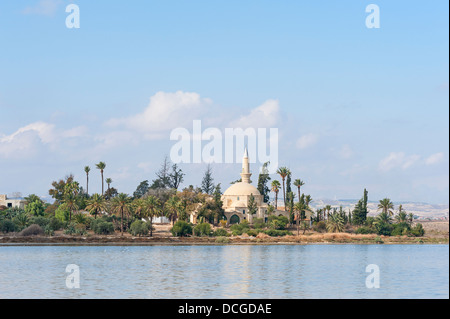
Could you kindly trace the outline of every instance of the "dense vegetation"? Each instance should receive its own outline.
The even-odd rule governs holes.
[[[176,164],[171,164],[167,157],[151,183],[147,180],[140,182],[132,196],[118,192],[117,188],[111,187],[112,179],[106,178],[106,191],[103,177],[107,166],[103,161],[95,165],[102,177],[102,194],[88,194],[90,167],[86,166],[84,170],[86,174],[86,192],[72,174],[58,181],[53,181],[49,194],[55,199],[53,204],[45,203],[39,196],[32,194],[25,198],[25,209],[0,207],[0,233],[16,233],[22,236],[43,235],[51,236],[60,231],[67,235],[84,236],[90,231],[98,235],[109,235],[119,232],[123,235],[126,231],[134,236],[153,236],[155,218],[165,216],[172,224],[171,232],[175,236],[214,236],[223,238],[242,235],[257,236],[261,233],[270,236],[279,236],[292,235],[292,229],[296,229],[297,235],[309,231],[336,233],[374,234],[388,236],[424,236],[424,231],[421,224],[414,225],[414,215],[406,213],[400,205],[394,214],[394,204],[387,198],[380,200],[378,206],[379,214],[375,217],[368,217],[368,191],[364,190],[363,196],[352,210],[346,211],[341,207],[326,206],[313,212],[310,206],[312,197],[301,192],[305,182],[299,179],[292,181],[290,169],[281,166],[276,173],[281,177],[281,183],[274,179],[268,187],[270,179],[265,162],[258,180],[258,188],[268,204],[268,220],[254,218],[251,225],[246,221],[227,227],[224,215],[220,184],[215,185],[211,165],[207,168],[200,187],[189,186],[180,191],[178,189],[185,175]],[[253,194],[248,203],[248,214],[256,214],[257,208]],[[279,191],[282,191],[284,207],[277,207]],[[190,223],[190,215],[195,211],[198,223],[194,225]],[[289,217],[278,216],[277,210],[287,211]],[[269,202],[270,191],[274,193],[275,201]]]

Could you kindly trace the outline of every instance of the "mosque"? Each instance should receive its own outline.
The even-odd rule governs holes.
[[[250,170],[248,152],[245,148],[242,164],[241,182],[233,183],[224,193],[221,198],[226,219],[229,225],[239,223],[245,220],[252,223],[254,218],[259,218],[267,221],[268,217],[267,208],[268,208],[268,204],[264,202],[264,196],[260,194],[257,188],[251,184],[250,178],[252,174]],[[253,195],[257,208],[256,214],[252,215],[248,213],[248,203],[251,195]],[[278,215],[283,215],[289,218],[289,212],[285,211],[277,210],[274,212]]]

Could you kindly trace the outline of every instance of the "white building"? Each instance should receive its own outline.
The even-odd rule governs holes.
[[[0,206],[3,206],[9,208],[17,208],[24,209],[26,201],[22,198],[7,198],[7,195],[1,195],[0,193]]]

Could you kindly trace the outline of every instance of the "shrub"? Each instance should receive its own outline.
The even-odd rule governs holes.
[[[253,230],[251,229],[246,232],[249,236],[251,236],[256,237],[259,233],[261,231],[257,230]]]
[[[362,226],[358,228],[355,233],[358,234],[373,234],[377,233],[377,230],[371,227],[367,226]]]
[[[393,226],[389,224],[384,222],[381,222],[376,224],[377,233],[378,235],[391,236],[394,228]]]
[[[243,233],[247,233],[250,229],[249,224],[247,223],[242,223],[240,224],[235,224],[230,227],[230,229],[232,233],[233,236],[239,236],[243,234]]]
[[[4,233],[16,232],[16,224],[10,220],[4,220],[4,221],[0,223],[0,231]]]
[[[104,220],[100,219],[95,221],[97,222],[95,223],[91,223],[91,228],[94,232],[96,234],[102,235],[106,235],[113,234],[114,232],[114,225],[112,222],[108,222]]]
[[[225,237],[229,236],[229,234],[227,230],[223,228],[220,228],[218,229],[214,232],[214,236],[218,237],[222,237],[226,236]]]
[[[385,242],[381,239],[382,238],[378,236],[374,239],[375,243],[379,244],[383,244]]]
[[[269,222],[269,227],[276,230],[284,230],[289,222],[288,218],[284,216],[270,216],[272,217]]]
[[[184,221],[177,221],[171,230],[172,235],[174,236],[181,237],[185,237],[191,234],[192,234],[192,226],[188,223]]]
[[[73,216],[74,221],[79,224],[86,224],[88,223],[88,219],[86,215],[82,213],[78,213],[80,214],[76,214]]]
[[[26,228],[19,233],[20,236],[34,236],[43,235],[44,233],[43,229],[38,225],[36,224],[34,224]]]
[[[266,227],[266,222],[265,224],[264,219],[260,218],[255,218],[253,221],[253,227],[257,229],[261,229]]]
[[[54,234],[54,230],[49,226],[51,225],[46,225],[48,226],[45,226],[44,230],[44,234],[47,236],[53,236]]]
[[[292,235],[292,233],[286,230],[282,230],[270,229],[263,232],[264,233],[272,237],[280,237],[288,235]]]
[[[220,220],[220,222],[219,222],[221,227],[225,228],[227,224],[227,221],[225,220]]]
[[[31,219],[32,224],[34,224],[38,225],[42,228],[44,228],[50,223],[50,219],[42,216],[36,216]]]
[[[57,218],[53,217],[54,218],[51,218],[49,223],[48,225],[51,230],[55,231],[59,230],[63,228],[63,222]]]
[[[76,234],[76,230],[75,225],[74,223],[70,223],[65,227],[64,232],[64,234],[68,235],[72,235]]]
[[[405,222],[400,222],[402,223],[395,224],[393,225],[393,229],[391,235],[394,236],[398,236],[407,235],[410,231],[410,226]]]
[[[208,223],[202,223],[197,225],[196,225],[194,229],[194,232],[196,236],[211,236],[212,234],[211,225]]]
[[[144,236],[149,234],[149,225],[143,221],[141,220],[137,220],[133,222],[130,227],[130,233],[134,236],[140,236],[144,235]]]
[[[15,228],[20,230],[24,229],[30,225],[30,217],[25,213],[20,213],[20,214],[13,218],[13,222],[15,223],[17,227]]]
[[[321,233],[325,233],[327,231],[326,226],[326,222],[324,221],[321,221],[314,223],[313,228],[314,231]]]
[[[425,233],[424,229],[423,228],[422,224],[418,223],[415,227],[410,230],[410,235],[412,236],[419,237],[423,237]]]

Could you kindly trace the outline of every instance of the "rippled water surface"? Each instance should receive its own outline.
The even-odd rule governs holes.
[[[221,298],[449,298],[449,245],[279,245],[273,246],[106,246],[88,247],[84,246],[66,247],[61,246],[29,247],[8,246],[0,248],[0,298]],[[78,265],[80,270],[80,289],[70,289],[66,288],[66,267],[70,264]],[[380,270],[380,289],[370,289],[366,288],[366,278],[371,274],[366,272],[366,266],[376,264]]]

